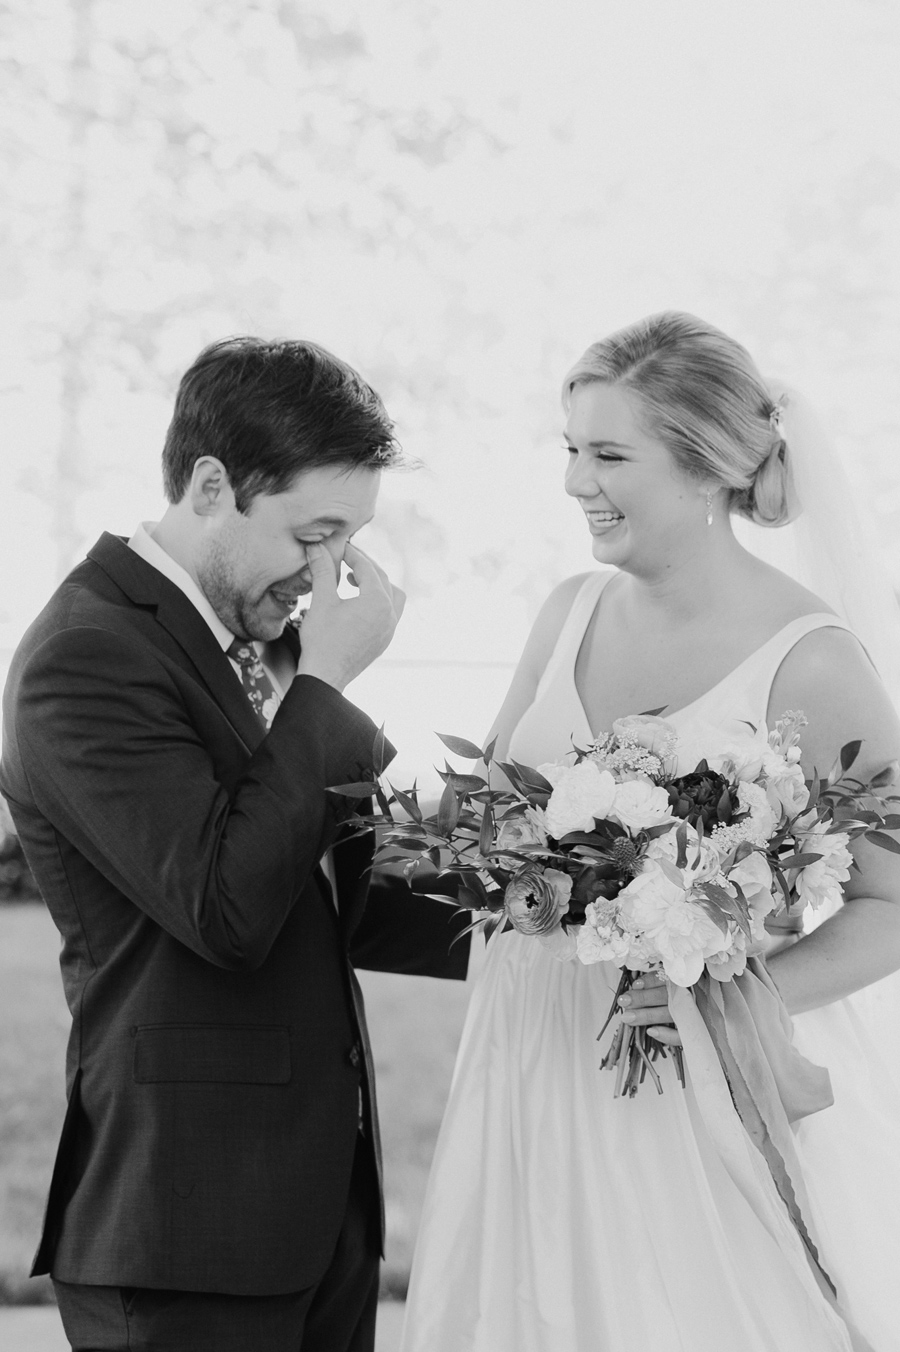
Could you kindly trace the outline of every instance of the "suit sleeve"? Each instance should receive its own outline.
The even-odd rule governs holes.
[[[148,645],[105,629],[82,627],[57,632],[32,655],[21,677],[16,718],[18,745],[36,807],[112,884],[167,931],[205,959],[228,970],[254,969],[264,960],[320,858],[335,837],[340,801],[325,793],[327,785],[363,779],[370,765],[375,724],[331,687],[311,676],[296,677],[281,706],[272,728],[228,792],[217,776],[212,754],[195,729],[171,671]]]
[[[355,966],[366,969],[464,980],[467,973],[471,935],[460,933],[472,922],[472,913],[467,910],[460,912],[450,895],[445,903],[428,896],[418,895],[399,877],[376,870],[369,888],[365,910],[352,938],[350,954]]]

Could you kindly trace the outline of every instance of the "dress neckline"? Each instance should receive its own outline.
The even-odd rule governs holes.
[[[811,620],[828,622],[814,627],[834,627],[846,629],[846,624],[835,613],[828,611],[814,611],[796,617],[783,626],[743,659],[708,689],[692,700],[676,709],[664,706],[660,716],[668,720],[693,711],[697,706],[714,695],[751,663],[784,638],[788,631]],[[618,570],[611,570],[607,573],[592,574],[585,582],[584,591],[589,594],[596,579],[602,579],[595,596],[591,596],[591,603],[575,651],[575,658],[571,670],[572,683],[577,701],[585,726],[592,741],[599,734],[595,734],[577,683],[575,674],[578,660],[587,630],[600,604],[605,587]],[[790,651],[791,643],[785,651]]]

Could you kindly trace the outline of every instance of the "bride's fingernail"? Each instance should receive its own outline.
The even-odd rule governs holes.
[[[631,996],[626,994],[620,997],[619,1002],[620,1006],[623,1008],[630,1006],[632,1002]]]

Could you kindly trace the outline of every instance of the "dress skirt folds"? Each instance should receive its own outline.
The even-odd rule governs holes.
[[[900,1349],[900,1318],[885,1323],[893,1294],[883,1292],[874,1304],[860,1282],[851,1233],[879,1223],[879,1190],[891,1180],[866,1175],[864,1136],[885,1129],[875,1160],[899,1145],[900,1098],[894,1125],[874,1123],[852,1083],[849,1124],[832,1108],[804,1119],[794,1135],[808,1193],[805,1220],[838,1292],[837,1304],[824,1292],[763,1159],[738,1121],[719,1070],[687,1055],[687,1088],[680,1087],[671,1058],[660,1061],[663,1095],[646,1082],[634,1099],[614,1099],[614,1075],[598,1069],[613,1029],[598,1042],[620,974],[613,965],[559,961],[535,939],[510,931],[493,936],[470,1005],[426,1198],[409,1294],[402,1352],[840,1352]],[[580,591],[531,707],[512,736],[510,755],[527,765],[560,759],[592,736],[573,681],[578,648],[609,573],[592,574]],[[664,716],[678,729],[686,769],[701,755],[704,731],[764,720],[771,682],[784,655],[806,631],[838,621],[824,614],[796,620],[692,706]],[[855,1015],[841,1003],[805,1019],[801,1050],[828,1069],[866,1034],[844,1035]],[[899,1156],[894,1156],[891,1197],[897,1196]],[[832,1076],[839,1096],[846,1080],[837,1065]],[[829,1040],[835,1018],[845,1032]]]

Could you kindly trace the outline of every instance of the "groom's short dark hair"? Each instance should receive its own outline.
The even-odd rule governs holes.
[[[393,425],[378,395],[351,367],[315,343],[303,340],[267,340],[243,336],[224,339],[207,346],[181,378],[163,452],[164,487],[169,502],[179,502],[188,488],[196,461],[207,454],[220,460],[227,471],[238,509],[245,513],[255,495],[283,492],[300,472],[327,466],[384,468],[400,458]]]

